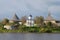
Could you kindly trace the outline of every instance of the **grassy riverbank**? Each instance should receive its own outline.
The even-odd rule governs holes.
[[[24,25],[26,22],[26,20],[22,20],[22,24],[21,25],[18,21],[14,21],[11,23],[9,19],[5,19],[1,21],[0,22],[0,33],[7,33],[5,32],[10,33],[22,33],[20,32],[27,33],[60,33],[60,27],[55,23],[50,22],[50,21],[46,23],[44,21],[44,17],[40,16],[41,17],[36,17],[34,21],[34,26],[32,28],[31,26],[27,27],[28,26]],[[10,27],[11,27],[11,29],[9,28],[8,27],[9,26]],[[3,27],[5,26],[6,26],[7,27]],[[24,18],[23,17],[23,19],[24,19]],[[7,26],[6,25],[8,25],[8,26]]]
[[[48,26],[44,27],[38,27],[36,26],[32,27],[20,26],[19,25],[18,29],[14,29],[10,30],[5,29],[2,27],[0,27],[0,33],[7,33],[5,32],[10,33],[12,32],[13,33],[21,33],[19,32],[28,33],[60,33],[60,27],[46,27]]]

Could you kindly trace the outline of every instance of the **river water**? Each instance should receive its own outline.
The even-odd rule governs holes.
[[[60,40],[60,34],[54,33],[0,33],[0,40]]]

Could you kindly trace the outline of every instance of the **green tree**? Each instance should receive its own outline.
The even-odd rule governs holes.
[[[40,18],[40,24],[42,25],[44,22],[44,17],[42,16],[38,17]]]
[[[21,17],[22,24],[26,23],[27,16],[26,18],[26,16],[22,16],[24,17]]]
[[[39,16],[36,16],[34,19],[35,24],[40,24],[40,21]]]
[[[6,18],[2,20],[2,24],[4,24],[4,25],[9,23],[9,20]]]
[[[42,16],[38,17],[40,16],[37,16],[34,18],[35,24],[40,25],[42,25],[44,21],[44,17]]]
[[[51,26],[50,27],[53,25],[51,24],[53,23],[49,22],[48,21],[47,26]]]

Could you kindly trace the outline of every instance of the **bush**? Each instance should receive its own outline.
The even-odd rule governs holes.
[[[52,33],[52,30],[47,30],[44,32],[48,33]]]

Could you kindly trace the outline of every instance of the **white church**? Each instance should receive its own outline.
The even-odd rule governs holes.
[[[32,15],[29,15],[26,21],[25,25],[30,27],[34,26],[34,20],[32,19]]]

